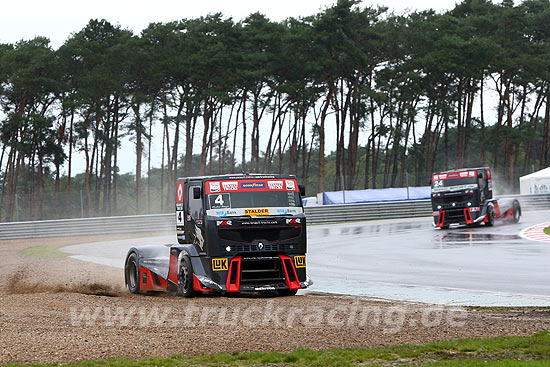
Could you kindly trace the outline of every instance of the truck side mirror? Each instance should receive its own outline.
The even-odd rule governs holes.
[[[200,199],[201,197],[201,189],[198,187],[193,187],[193,199]]]
[[[306,195],[305,186],[303,185],[298,185],[299,191],[301,196],[305,196]]]

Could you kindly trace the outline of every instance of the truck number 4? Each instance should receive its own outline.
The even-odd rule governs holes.
[[[220,206],[223,206],[224,205],[224,201],[222,196],[221,194],[217,196],[214,202]]]
[[[176,215],[177,225],[184,225],[184,215],[183,211],[176,211]]]

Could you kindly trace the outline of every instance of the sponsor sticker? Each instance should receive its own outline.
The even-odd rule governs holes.
[[[241,183],[241,188],[244,189],[260,189],[265,188],[265,183],[263,182],[245,182]]]
[[[294,261],[296,269],[297,268],[305,268],[306,266],[305,260],[305,256],[303,255],[296,255],[298,256],[294,256]]]
[[[227,271],[228,269],[228,259],[226,258],[213,258],[212,261],[212,269],[215,271]]]
[[[222,182],[222,184],[223,190],[230,191],[234,191],[238,190],[238,182],[234,181],[228,181],[226,182]]]
[[[480,211],[480,207],[471,207],[469,208],[470,212],[478,212]]]
[[[475,171],[469,171],[468,174],[469,172],[469,177],[475,177]]]
[[[232,226],[232,221],[230,220],[224,220],[220,221],[220,220],[216,222],[217,224],[217,226]]]
[[[434,211],[433,214],[433,216],[439,216],[440,212],[438,211]]]
[[[269,215],[269,209],[265,208],[259,209],[261,208],[257,208],[255,209],[245,209],[244,213],[245,215],[254,216],[265,216]]]
[[[285,180],[286,190],[293,191],[295,190],[295,184],[294,180]]]
[[[267,181],[268,187],[269,189],[276,190],[283,190],[283,181]]]
[[[460,177],[467,177],[469,173],[466,171],[464,172],[460,172]]]
[[[178,182],[177,186],[176,197],[176,203],[183,203],[183,199],[184,193],[183,187],[184,183],[182,182]]]
[[[300,224],[301,222],[301,218],[294,218],[290,219],[286,219],[286,224]]]
[[[221,191],[220,182],[210,182],[210,192],[219,192]]]

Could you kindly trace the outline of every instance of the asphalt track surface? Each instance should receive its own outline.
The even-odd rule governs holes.
[[[493,227],[433,229],[431,217],[309,226],[307,263],[309,276],[314,280],[313,291],[365,296],[389,299],[450,305],[507,306],[550,306],[550,243],[533,241],[519,236],[523,229],[550,220],[550,211],[526,211],[518,224],[499,223]],[[123,269],[124,258],[129,248],[135,245],[174,243],[174,236],[164,236],[68,246],[60,249],[75,258]]]

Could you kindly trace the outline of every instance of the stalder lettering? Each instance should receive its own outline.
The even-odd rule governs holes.
[[[266,209],[245,209],[245,215],[254,216],[260,216],[269,215],[269,209],[265,208]]]

